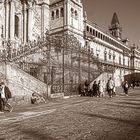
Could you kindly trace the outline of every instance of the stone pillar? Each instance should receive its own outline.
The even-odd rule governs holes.
[[[24,40],[22,39],[23,37],[22,38],[23,34],[22,36],[23,30],[22,32],[23,25],[22,27],[23,23],[23,18],[21,13],[19,16],[19,38],[22,42]]]
[[[28,40],[31,40],[32,38],[32,27],[33,29],[32,25],[33,27],[32,21],[33,23],[33,15],[32,10],[32,6],[30,4],[28,11]]]
[[[22,43],[24,41],[24,37],[23,26],[24,20],[23,22],[24,19],[23,14],[23,10],[22,8],[22,12],[20,16],[19,30],[19,37]]]
[[[70,15],[69,11],[67,10],[69,10],[68,1],[64,2],[63,9],[64,7],[64,15],[63,19],[64,17],[63,22],[64,26],[63,24],[64,27],[66,25],[67,27],[68,23],[68,19],[71,17],[69,17]]]
[[[41,7],[41,37],[44,37],[45,34],[47,29],[49,29],[49,13],[48,15],[49,11],[49,7],[47,3],[43,3]]]
[[[15,34],[15,12],[14,1],[12,0],[10,3],[10,40],[14,40]]]
[[[41,10],[41,37],[45,36],[44,35],[44,5],[42,3]]]
[[[27,13],[26,4],[24,2],[23,7],[23,42],[26,43],[27,39]]]
[[[9,37],[9,13],[10,7],[9,9],[9,4],[8,0],[6,0],[5,3],[5,39],[7,40]]]

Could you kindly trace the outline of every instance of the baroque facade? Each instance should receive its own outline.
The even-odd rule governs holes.
[[[9,42],[13,49],[18,49],[21,45],[26,44],[31,41],[37,40],[39,38],[44,38],[46,31],[48,31],[50,36],[58,34],[62,34],[66,32],[73,34],[79,41],[83,47],[87,47],[94,56],[98,59],[101,66],[105,69],[113,69],[113,75],[115,79],[117,85],[119,86],[123,80],[123,76],[130,73],[135,72],[140,72],[140,52],[135,45],[133,46],[129,46],[128,39],[122,39],[122,28],[120,24],[116,13],[114,13],[109,30],[106,32],[101,29],[98,25],[88,20],[87,16],[83,10],[83,6],[81,0],[1,0],[0,3],[0,45],[1,49],[5,49],[8,45]]]

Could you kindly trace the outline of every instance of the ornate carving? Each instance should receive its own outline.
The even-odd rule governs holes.
[[[0,27],[1,29],[1,24],[2,24],[4,20],[3,21],[4,17],[4,11],[5,13],[4,8],[4,4],[2,3],[0,3]]]
[[[15,3],[15,12],[18,13],[22,13],[22,4],[20,0],[16,1],[15,1],[14,5]]]
[[[33,9],[34,20],[33,18],[34,22],[32,23],[34,23],[33,30],[33,36],[36,38],[41,35],[41,7],[38,6]]]

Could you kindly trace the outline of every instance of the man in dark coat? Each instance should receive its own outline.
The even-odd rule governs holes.
[[[3,103],[2,108],[3,111],[6,106],[8,108],[11,113],[13,109],[13,108],[8,102],[9,99],[13,97],[12,96],[10,89],[6,86],[4,82],[2,82],[0,83],[2,90],[1,91],[4,95],[3,99],[2,97],[1,99]]]
[[[88,95],[88,88],[89,84],[87,80],[86,80],[84,84],[85,95]]]
[[[129,86],[127,81],[126,80],[123,87],[124,89],[125,95],[128,96],[128,92]]]
[[[92,87],[93,96],[99,97],[98,96],[98,85],[96,81],[94,81],[94,83]]]

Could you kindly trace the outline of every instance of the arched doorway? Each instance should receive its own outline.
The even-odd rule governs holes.
[[[19,37],[19,18],[16,14],[15,16],[15,36],[18,37]]]

